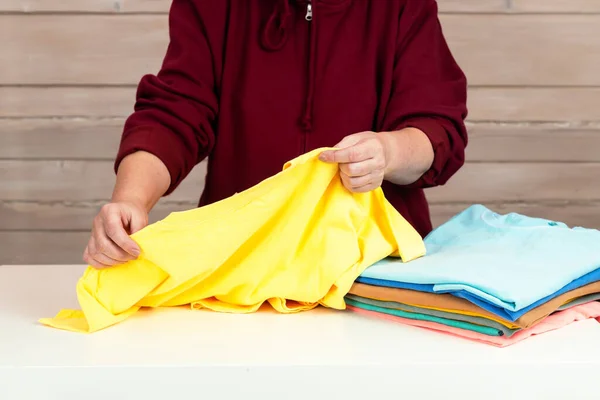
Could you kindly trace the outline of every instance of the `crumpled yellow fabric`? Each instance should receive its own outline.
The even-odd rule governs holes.
[[[425,247],[421,237],[385,198],[381,189],[365,193],[352,193],[344,188],[339,177],[337,165],[318,161],[318,155],[324,147],[305,154],[287,163],[282,171],[251,188],[219,202],[200,208],[174,213],[132,235],[143,251],[138,259],[101,271],[88,266],[76,287],[80,310],[62,310],[53,318],[44,318],[39,322],[52,327],[79,332],[94,332],[123,321],[142,307],[159,307],[188,305],[222,312],[243,313],[254,312],[266,301],[279,312],[288,313],[311,309],[320,304],[335,309],[345,309],[344,296],[364,269],[386,256],[399,256],[406,262],[425,255]]]

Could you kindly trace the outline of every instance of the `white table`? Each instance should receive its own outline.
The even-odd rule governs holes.
[[[53,316],[60,308],[77,308],[75,284],[84,266],[0,266],[0,400],[44,399],[139,399],[143,400],[236,399],[395,399],[598,399],[598,373],[600,365],[600,324],[592,320],[575,324],[561,330],[529,339],[512,347],[500,349],[416,328],[404,326],[347,312],[323,309],[292,315],[265,312],[249,315],[235,315],[180,309],[161,309],[142,312],[120,324],[93,334],[78,334],[41,326],[36,322],[38,318]]]

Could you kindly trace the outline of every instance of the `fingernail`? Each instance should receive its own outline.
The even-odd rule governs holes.
[[[140,250],[138,249],[132,249],[132,250],[131,254],[136,257],[138,257],[140,254]]]

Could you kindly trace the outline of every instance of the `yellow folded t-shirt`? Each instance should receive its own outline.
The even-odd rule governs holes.
[[[40,319],[41,323],[57,328],[81,332],[94,332],[122,321],[142,307],[158,307],[188,305],[224,312],[243,313],[254,312],[267,300],[278,312],[287,313],[310,309],[320,304],[335,309],[345,309],[344,297],[357,277],[369,266],[388,255],[399,256],[406,262],[425,255],[425,247],[421,237],[385,198],[380,188],[367,193],[351,193],[342,186],[337,165],[318,161],[318,154],[325,149],[317,149],[288,162],[282,171],[251,188],[214,204],[182,212],[176,212],[132,235],[142,250],[138,259],[101,271],[88,267],[78,282],[76,289],[81,310],[63,310],[53,318]]]

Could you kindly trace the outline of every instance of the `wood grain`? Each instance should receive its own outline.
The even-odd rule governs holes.
[[[152,12],[156,13],[160,12],[167,13],[173,0],[122,0],[123,4],[121,9],[125,12]]]
[[[554,87],[544,88],[510,87],[489,88],[476,87],[469,89],[469,121],[506,121],[510,122],[529,121],[539,122],[554,121],[600,121],[600,108],[597,103],[600,99],[600,88],[558,88]],[[0,87],[0,117],[22,118],[29,117],[126,117],[132,112],[135,99],[135,87],[14,87]]]
[[[80,12],[121,13],[167,13],[172,0],[3,0],[0,4],[0,12],[63,12],[76,13]],[[575,13],[600,12],[600,5],[597,0],[512,0],[510,12],[557,13]],[[440,12],[465,13],[499,12],[508,11],[506,0],[438,0]]]
[[[113,164],[124,120],[133,110],[136,85],[143,74],[158,71],[168,41],[167,14],[172,0],[1,0],[0,5],[0,37],[5,38],[0,53],[0,264],[79,263],[93,217],[109,196],[114,182]],[[470,141],[467,150],[468,163],[446,186],[428,190],[433,221],[437,226],[473,203],[482,203],[500,213],[514,212],[562,221],[572,225],[600,228],[600,55],[600,0],[438,0],[444,31],[453,52],[469,79],[469,121]],[[153,223],[170,213],[195,207],[203,186],[206,163],[200,164],[173,195],[161,200],[149,218]]]
[[[144,73],[157,73],[168,43],[168,22],[165,16],[144,15],[115,17],[108,15],[0,15],[0,37],[8,37],[12,40],[4,42],[0,54],[0,84],[26,84],[30,85],[69,84],[120,85],[137,83]]]
[[[77,13],[168,13],[172,0],[3,0],[0,3],[0,12],[13,12],[36,13],[54,12]]]
[[[87,200],[101,200],[110,198],[115,180],[112,161],[42,161],[0,160],[0,200],[78,201]],[[206,163],[200,163],[174,193],[168,197],[171,201],[191,201],[199,198],[203,187],[206,168]]]
[[[450,202],[486,202],[563,200],[563,199],[587,201],[600,199],[600,185],[596,184],[600,179],[600,163],[472,163],[464,166],[451,180],[446,186],[429,189],[427,197],[433,202],[441,203]]]
[[[494,12],[501,12],[507,10],[507,4],[506,0],[437,0],[440,13],[452,12],[453,13],[471,13]]]
[[[10,37],[0,53],[0,85],[49,85],[53,84],[84,85],[135,85],[143,74],[157,72],[168,43],[167,18],[163,15],[126,15],[125,16],[91,15],[0,15],[0,37]],[[456,58],[467,74],[472,85],[496,86],[501,85],[600,85],[600,76],[597,72],[600,61],[600,15],[515,15],[489,14],[483,15],[451,14],[441,17],[445,33]],[[556,56],[556,48],[563,48],[561,57]]]
[[[477,88],[470,89],[468,103],[470,112],[469,120],[474,121],[508,121],[512,122],[523,121],[541,122],[556,121],[600,121],[600,108],[597,104],[600,100],[600,88],[592,87],[570,88],[542,87],[515,87]]]
[[[83,231],[0,231],[0,264],[80,264],[83,250],[89,238],[89,233],[87,229]],[[593,228],[600,228],[600,203],[586,204],[558,203],[554,204],[485,204],[491,209],[500,213],[517,212],[527,215],[546,218],[564,222],[571,226],[583,226]],[[470,204],[454,204],[452,205],[432,205],[431,210],[433,222],[437,226],[446,221],[452,216],[465,209]]]
[[[469,141],[466,152],[467,161],[492,162],[600,162],[600,128],[572,128],[549,126],[529,126],[488,124],[482,125],[469,126]]]
[[[91,160],[98,159],[112,160],[116,156],[123,127],[124,119],[103,119],[97,120],[68,118],[70,119],[20,119],[0,121],[0,136],[2,140],[2,146],[0,146],[0,158],[21,159],[87,159]]]
[[[61,230],[90,230],[92,222],[105,201],[85,202],[70,202],[66,201],[52,202],[26,201],[0,201],[0,230],[20,230],[37,231],[50,230],[54,231]],[[163,198],[154,208],[150,214],[149,219],[151,223],[165,218],[170,212],[187,210],[197,207],[197,200],[185,202],[176,202]]]
[[[0,11],[23,12],[108,12],[136,13],[142,12],[161,13],[167,13],[172,0],[3,0],[0,4]],[[600,3],[596,0],[512,0],[511,12],[536,12],[571,13],[600,12]],[[440,12],[459,12],[466,13],[499,12],[508,10],[506,0],[438,0]]]
[[[564,199],[577,200],[591,200],[600,199],[600,185],[594,183],[600,181],[600,163],[467,163],[459,173],[445,186],[428,190],[430,199],[437,202],[531,201]],[[100,200],[109,198],[114,182],[111,161],[42,161],[0,160],[0,200],[77,201]],[[192,201],[198,198],[202,190],[206,168],[206,163],[201,163],[169,198],[178,201]]]
[[[600,75],[598,71],[600,64],[600,15],[512,15],[491,14],[487,15],[444,15],[442,19],[445,35],[458,62],[465,71],[471,85],[550,85],[554,86],[569,85],[600,85]],[[557,56],[556,49],[561,49],[561,57]]]
[[[0,3],[0,11],[32,13],[37,12],[113,12],[118,12],[122,7],[124,0],[2,0]]]
[[[90,231],[93,219],[103,204],[103,201],[89,202],[70,202],[0,201],[0,231],[29,231],[33,232],[42,231]],[[583,226],[600,229],[600,202],[596,201],[586,202],[575,202],[567,200],[539,203],[521,202],[511,203],[481,202],[498,213],[518,212],[526,215],[562,221],[570,225]],[[197,201],[177,202],[162,198],[149,215],[150,224],[166,217],[171,212],[188,210],[197,207]],[[432,219],[436,227],[463,210],[473,203],[435,203],[431,204]],[[0,242],[0,248],[4,247]]]
[[[25,12],[110,12],[135,13],[140,12],[167,13],[171,4],[171,0],[3,0],[0,4],[0,11]],[[438,0],[440,12],[488,12],[501,11],[506,9],[506,0]]]
[[[520,12],[537,12],[541,13],[545,12],[560,13],[596,13],[600,12],[600,2],[596,0],[517,0],[512,0],[512,6],[511,11]]]
[[[466,157],[470,161],[497,162],[532,161],[561,162],[600,162],[600,124],[590,127],[565,127],[554,124],[533,125],[527,124],[468,124],[470,138]],[[58,118],[54,119],[9,119],[0,122],[0,135],[2,142],[0,149],[0,159],[62,159],[113,160],[116,154],[124,122],[123,118],[100,119],[78,118]]]
[[[595,229],[600,229],[600,202],[596,202],[574,203],[565,201],[565,202],[544,203],[540,204],[530,203],[484,203],[485,206],[500,214],[505,214],[514,212],[529,216],[548,219],[563,222],[570,226],[580,226]],[[432,221],[435,227],[439,226],[455,215],[466,209],[471,204],[433,204],[431,208]]]
[[[136,89],[135,87],[22,87],[0,87],[0,117],[78,117],[82,116],[89,117],[126,117],[133,111]]]

